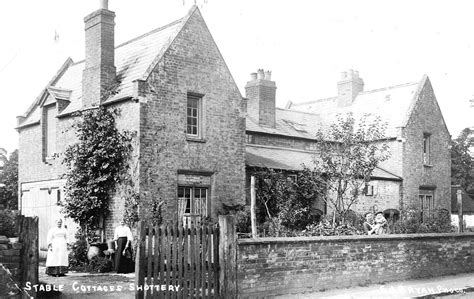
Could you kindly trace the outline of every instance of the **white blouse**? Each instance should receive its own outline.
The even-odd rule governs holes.
[[[130,228],[127,226],[123,226],[121,225],[117,227],[116,226],[114,236],[114,240],[116,240],[121,237],[127,237],[127,241],[131,241],[130,242],[134,239],[133,238]]]

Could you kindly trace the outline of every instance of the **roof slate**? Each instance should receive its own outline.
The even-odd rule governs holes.
[[[301,103],[294,103],[289,107],[293,110],[313,113],[319,116],[321,120],[318,128],[323,129],[336,121],[338,115],[343,115],[351,112],[356,120],[365,115],[372,117],[380,117],[387,125],[386,137],[397,137],[399,133],[399,128],[404,127],[411,112],[412,107],[416,101],[419,91],[425,83],[426,76],[419,82],[408,83],[359,93],[350,106],[342,107],[338,107],[337,97],[328,98]]]
[[[117,78],[120,82],[117,94],[105,102],[133,96],[133,81],[140,79],[145,79],[151,66],[168,47],[171,42],[179,32],[187,19],[195,11],[192,9],[187,17],[175,21],[165,26],[153,30],[129,41],[116,46],[115,50],[115,62],[117,73]],[[74,63],[70,63],[64,73],[50,83],[40,96],[42,97],[48,87],[64,90],[70,90],[71,92],[69,99],[70,103],[62,112],[59,116],[66,115],[79,110],[82,108],[82,76],[85,65],[85,61],[81,61]],[[38,100],[25,114],[26,118],[21,126],[34,123],[40,120],[40,114],[38,110]]]
[[[247,144],[246,149],[246,165],[251,167],[268,168],[292,171],[303,170],[303,165],[310,166],[313,164],[313,157],[316,152],[285,148],[256,145]],[[401,178],[381,168],[377,167],[372,174],[372,178],[378,178],[396,181],[401,181]]]

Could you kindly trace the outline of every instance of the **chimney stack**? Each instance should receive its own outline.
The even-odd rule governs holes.
[[[245,86],[247,102],[247,114],[259,123],[259,125],[275,128],[275,112],[276,90],[276,85],[274,81],[271,81],[271,71],[264,71],[263,69],[259,69],[257,73],[251,73],[251,79]]]
[[[97,10],[84,18],[85,28],[85,68],[83,72],[83,78],[82,87],[83,91],[82,98],[84,108],[89,108],[100,104],[107,90],[114,84],[116,76],[116,70],[114,62],[114,54],[115,50],[114,39],[115,13],[108,9],[108,0],[99,0],[100,9]]]
[[[337,83],[338,91],[338,106],[341,107],[350,106],[359,93],[364,91],[364,84],[363,80],[359,76],[359,72],[351,69],[349,71],[341,73],[341,80]]]

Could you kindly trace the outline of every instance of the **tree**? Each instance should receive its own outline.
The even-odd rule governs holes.
[[[270,169],[262,169],[251,172],[256,178],[257,222],[261,224],[267,222],[271,224],[271,228],[277,236],[280,234],[281,226],[285,229],[292,230],[302,230],[308,225],[316,222],[316,216],[311,213],[312,206],[316,202],[323,191],[321,184],[313,178],[313,173],[307,168],[298,172],[296,180],[291,179],[288,173],[283,172]]]
[[[339,115],[336,122],[331,125],[325,132],[321,131],[317,133],[317,149],[313,159],[315,167],[316,176],[319,180],[324,179],[327,192],[325,196],[326,203],[332,207],[341,220],[343,225],[352,205],[356,202],[370,178],[372,173],[379,163],[389,158],[390,154],[385,135],[386,125],[380,118],[371,118],[366,114],[357,122],[349,112],[345,117]]]
[[[121,132],[116,128],[115,118],[120,112],[116,109],[108,109],[102,106],[97,109],[89,110],[78,113],[79,122],[74,125],[79,142],[69,146],[64,153],[63,162],[67,167],[65,189],[66,195],[61,203],[66,216],[71,218],[81,226],[88,235],[99,227],[101,222],[109,213],[109,203],[118,183],[125,179],[127,164],[132,148],[132,135],[129,131]]]
[[[469,193],[474,193],[474,160],[473,155],[470,151],[474,146],[474,132],[468,128],[464,128],[456,139],[452,140],[451,157],[451,179],[452,185],[459,185],[465,190]]]
[[[6,151],[0,148],[0,161],[3,165],[3,169],[0,173],[0,203],[4,204],[6,209],[16,210],[18,207],[18,150],[13,151],[7,159]]]

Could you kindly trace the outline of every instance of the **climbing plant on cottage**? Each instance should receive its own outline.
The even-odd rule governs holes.
[[[66,216],[71,218],[83,228],[90,232],[98,228],[101,220],[109,214],[109,203],[118,183],[125,179],[128,158],[132,150],[132,133],[128,131],[119,131],[116,126],[116,118],[121,112],[117,109],[102,107],[81,112],[76,115],[80,120],[74,125],[76,131],[76,135],[79,141],[67,148],[64,154],[63,163],[67,166],[65,190],[66,195],[64,200],[60,203]]]

